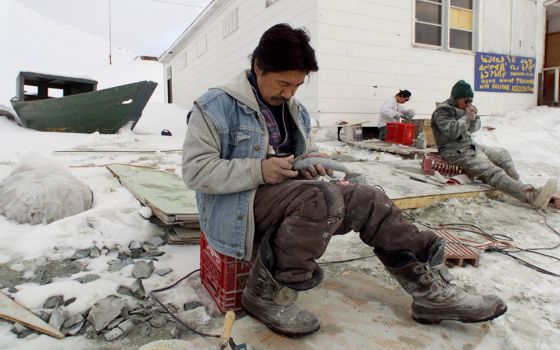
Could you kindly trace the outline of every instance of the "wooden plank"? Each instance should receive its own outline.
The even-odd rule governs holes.
[[[9,321],[20,323],[29,328],[56,338],[59,339],[63,339],[64,335],[60,332],[33,314],[21,305],[8,297],[0,291],[0,317]]]
[[[119,179],[120,183],[126,188],[143,204],[151,208],[154,215],[167,225],[176,224],[184,222],[190,224],[198,222],[198,211],[196,205],[195,192],[188,189],[180,178],[175,174],[147,168],[116,164],[106,166],[108,170]]]
[[[327,274],[324,282],[311,290],[299,293],[298,304],[315,314],[320,319],[320,329],[315,333],[302,337],[294,338],[281,336],[271,331],[262,323],[249,316],[238,319],[233,327],[232,336],[238,343],[242,341],[255,349],[281,350],[367,349],[419,350],[424,349],[476,349],[490,328],[474,324],[451,323],[439,326],[426,326],[415,323],[410,314],[411,299],[395,281],[388,282],[384,274],[372,276],[362,270],[349,270],[338,274]]]
[[[470,198],[476,198],[479,194],[484,193],[491,195],[498,193],[498,191],[490,189],[481,190],[456,193],[447,193],[428,195],[415,196],[411,197],[395,198],[391,198],[396,206],[402,210],[407,209],[423,208],[431,205],[434,203],[442,201],[453,198],[459,198],[463,199]]]
[[[354,147],[369,150],[389,153],[398,155],[404,158],[421,158],[422,155],[437,153],[437,148],[431,148],[421,149],[409,146],[402,145],[396,144],[390,144],[380,140],[374,139],[372,140],[367,140],[359,142],[349,142],[348,144]]]

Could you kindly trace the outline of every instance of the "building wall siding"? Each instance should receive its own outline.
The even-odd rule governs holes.
[[[209,19],[200,24],[199,28],[190,35],[179,50],[173,53],[171,61],[165,65],[171,64],[173,72],[174,103],[190,109],[194,100],[209,88],[222,85],[241,71],[250,68],[250,61],[248,57],[257,45],[262,33],[274,24],[285,22],[295,27],[305,27],[310,33],[312,45],[316,47],[318,22],[317,0],[298,1],[294,0],[280,0],[265,9],[265,0],[229,0],[216,2],[221,4]],[[305,100],[306,107],[317,110],[317,81],[312,74],[307,82],[298,91],[298,98]],[[223,38],[223,19],[231,14],[236,7],[238,15],[238,28],[227,36]],[[197,44],[202,36],[206,36],[206,52],[200,55],[197,54]],[[187,52],[188,62],[186,68],[182,63],[185,50]]]

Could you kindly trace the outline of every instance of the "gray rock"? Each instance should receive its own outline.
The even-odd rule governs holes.
[[[143,299],[146,298],[146,295],[144,287],[141,279],[136,279],[132,284],[130,287],[133,296],[139,299]]]
[[[152,274],[154,270],[154,265],[152,261],[148,262],[144,261],[141,260],[136,262],[133,269],[132,274],[133,278],[145,279],[149,278]]]
[[[112,321],[116,318],[120,316],[125,316],[127,312],[127,308],[126,301],[116,296],[112,295],[107,297],[96,302],[89,313],[87,318],[92,324],[97,332],[101,331],[103,329]]]
[[[135,264],[133,260],[129,258],[125,259],[115,259],[108,262],[109,266],[109,269],[108,267],[109,272],[116,272],[120,270],[124,267],[131,264]]]
[[[73,336],[79,333],[82,329],[86,323],[86,319],[84,318],[83,320],[69,328],[65,329],[65,333],[64,331],[65,336]]]
[[[162,238],[158,237],[152,237],[144,242],[141,246],[145,249],[143,250],[151,250],[160,246],[164,244],[164,240]]]
[[[125,252],[119,251],[117,255],[117,258],[123,260],[132,258],[131,257],[131,255],[129,253]]]
[[[70,259],[73,260],[77,260],[82,259],[88,257],[90,253],[90,249],[80,249],[76,251]]]
[[[192,302],[188,302],[183,305],[183,309],[186,310],[191,310],[201,306],[203,306],[203,304],[198,301],[190,301]]]
[[[118,317],[112,321],[107,325],[106,329],[110,330],[116,327],[121,323],[124,321],[124,317]]]
[[[86,327],[86,332],[85,330],[84,336],[88,339],[93,339],[97,336],[98,332],[95,329],[93,325],[90,325]]]
[[[70,328],[86,319],[84,317],[82,314],[76,314],[66,319],[62,326],[65,328]]]
[[[111,341],[115,340],[124,334],[124,332],[119,328],[117,327],[104,334],[104,337],[106,341]]]
[[[60,306],[56,306],[51,315],[49,321],[49,325],[50,325],[57,330],[61,330],[60,329],[65,320],[66,314],[65,316],[65,311],[62,310]]]
[[[128,334],[136,325],[135,324],[132,320],[129,319],[119,324],[118,327],[119,328],[123,331],[124,334]]]
[[[45,322],[48,323],[50,317],[50,313],[49,313],[45,311],[41,310],[33,313],[35,314],[35,315]]]
[[[159,328],[163,327],[168,322],[168,318],[166,315],[158,314],[157,314],[149,320],[149,322],[152,327]]]
[[[15,287],[11,286],[13,287],[9,287],[8,290],[8,292],[13,294],[18,292],[19,290]]]
[[[133,296],[133,294],[131,290],[126,286],[120,285],[117,290],[117,294],[118,293],[122,295]]]
[[[77,300],[75,299],[77,298],[73,297],[69,299],[64,302],[64,306],[67,306],[71,304]]]
[[[165,254],[165,252],[157,250],[157,248],[154,248],[154,249],[147,251],[144,252],[141,256],[141,258],[145,259],[156,260],[158,260],[155,258]]]
[[[136,258],[140,257],[144,251],[144,249],[139,241],[132,241],[129,245],[130,254],[133,259]]]
[[[100,256],[101,255],[101,251],[100,249],[96,247],[92,247],[89,252],[89,257],[92,258],[96,258]]]
[[[34,332],[21,324],[19,323],[15,323],[11,329],[11,332],[17,335],[17,338],[24,338]]]
[[[83,276],[82,276],[75,279],[77,281],[81,283],[81,284],[85,284],[96,280],[100,278],[100,276],[96,274],[88,274]]]
[[[160,276],[164,276],[168,274],[174,270],[170,268],[163,268],[155,271],[156,274]]]
[[[47,299],[43,305],[43,308],[46,309],[52,309],[59,305],[63,305],[64,303],[64,299],[62,295],[55,295],[57,296],[52,296]]]
[[[151,331],[151,325],[148,323],[143,323],[140,327],[140,334],[144,337],[146,337],[150,335]]]
[[[132,314],[134,315],[130,315],[129,319],[133,321],[135,324],[139,324],[144,323],[149,321],[153,316],[152,314],[145,315],[137,314]]]

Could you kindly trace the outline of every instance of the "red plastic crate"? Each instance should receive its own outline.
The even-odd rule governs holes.
[[[398,124],[400,124],[401,123],[393,122],[387,122],[386,125],[386,131],[385,142],[390,143],[396,143],[396,141],[398,130]]]
[[[237,311],[242,309],[241,303],[242,293],[249,275],[252,266],[251,262],[230,257],[217,252],[213,248],[208,245],[203,232],[201,232],[200,239],[200,275],[202,283],[206,288],[221,311],[224,313],[230,310]]]
[[[385,142],[390,143],[394,143],[399,144],[410,145],[413,143],[414,135],[414,124],[410,124],[391,122],[386,123],[386,130],[387,130]]]
[[[430,155],[425,155],[422,161],[422,173],[428,175],[433,175],[437,171],[441,174],[445,176],[453,176],[466,173],[463,169],[457,166],[452,165],[448,163],[439,156],[434,154]]]

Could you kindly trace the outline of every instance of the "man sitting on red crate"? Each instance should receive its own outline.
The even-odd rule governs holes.
[[[332,175],[332,171],[319,163],[299,172],[293,170],[294,156],[305,157],[310,150],[310,119],[307,109],[293,96],[309,74],[318,70],[315,54],[306,31],[278,23],[264,33],[251,57],[251,67],[227,85],[211,89],[195,101],[183,149],[183,177],[186,184],[196,191],[201,226],[210,245],[222,254],[249,261],[253,255],[253,245],[260,241],[260,247],[242,297],[243,308],[277,333],[295,336],[311,333],[319,329],[319,320],[312,314],[296,305],[297,292],[312,289],[323,280],[323,272],[315,260],[323,255],[332,236],[357,231],[364,243],[375,248],[376,254],[389,272],[413,298],[412,315],[415,320],[426,323],[438,323],[443,320],[456,320],[466,322],[481,322],[500,316],[507,308],[504,302],[496,296],[484,296],[466,293],[449,282],[447,271],[443,263],[444,241],[431,231],[421,231],[402,217],[402,213],[380,189],[371,186],[351,184],[344,185],[316,180],[319,176]]]
[[[403,105],[409,100],[411,96],[411,92],[407,90],[400,90],[396,95],[392,97],[385,101],[380,110],[380,114],[378,122],[379,134],[379,139],[385,141],[387,132],[386,127],[386,122],[399,122],[401,118],[412,119],[414,115],[414,109],[406,109]]]
[[[519,181],[520,177],[507,150],[502,148],[485,146],[476,144],[470,135],[479,130],[481,125],[480,119],[477,115],[477,109],[472,103],[474,95],[470,85],[463,80],[459,80],[452,88],[450,98],[444,102],[439,104],[433,113],[431,124],[440,156],[449,163],[460,167],[471,176],[476,177],[491,186],[537,208],[546,207],[557,188],[556,179],[549,179],[545,185],[539,189]]]

